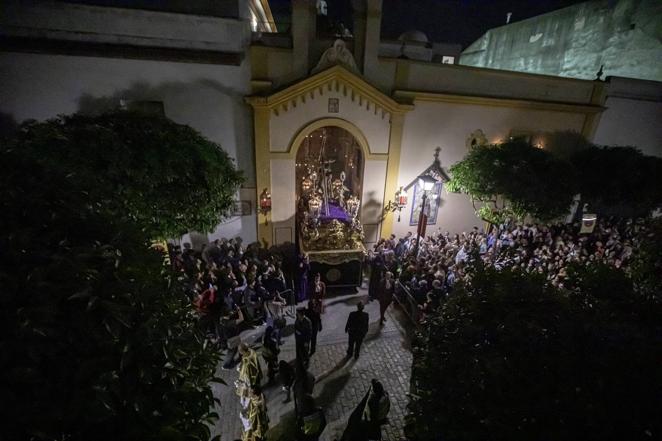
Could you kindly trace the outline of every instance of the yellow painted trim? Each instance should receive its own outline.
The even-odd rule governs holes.
[[[540,110],[586,114],[595,114],[603,111],[604,107],[600,105],[568,103],[564,102],[541,101],[503,98],[450,94],[399,90],[395,90],[393,96],[405,100],[409,100],[413,102],[438,102],[471,105],[520,108],[532,110]]]
[[[394,89],[406,88],[408,85],[409,76],[410,72],[410,63],[407,62],[407,60],[398,59],[396,63],[394,85]]]
[[[263,10],[266,16],[269,27],[271,32],[277,32],[277,28],[274,17],[273,17],[268,0],[259,0]]]
[[[271,152],[270,154],[273,159],[283,159],[287,158],[292,159],[296,158],[296,155],[306,136],[320,128],[331,126],[339,127],[346,130],[353,135],[362,149],[365,160],[387,160],[389,155],[386,153],[371,153],[367,140],[361,130],[354,124],[346,120],[339,118],[333,118],[325,117],[308,123],[298,131],[289,145],[287,152]]]
[[[249,50],[251,65],[251,78],[254,80],[258,80],[269,79],[268,49],[263,46],[251,46]]]
[[[272,81],[258,80],[251,80],[250,85],[251,83],[251,89],[254,93],[258,93],[270,90],[272,85]]]
[[[270,137],[270,110],[263,108],[256,108],[254,111],[254,130],[256,177],[256,199],[259,205],[259,196],[265,187],[271,192],[271,168],[269,151]],[[267,218],[258,211],[257,218],[257,237],[259,241],[272,245],[273,243],[273,233],[271,223],[265,225]]]
[[[255,96],[246,98],[246,101],[254,107],[266,107],[273,110],[285,105],[314,90],[333,82],[342,82],[354,90],[359,95],[363,97],[370,102],[390,113],[403,113],[413,109],[413,106],[399,103],[377,89],[358,76],[338,65],[318,73],[308,78],[271,95],[265,97]]]
[[[389,151],[385,185],[384,189],[383,204],[393,199],[398,187],[398,183],[400,162],[402,138],[404,122],[404,115],[392,115],[389,140]],[[381,230],[381,238],[388,238],[393,230],[393,222],[395,214],[391,213],[386,215],[382,223]]]

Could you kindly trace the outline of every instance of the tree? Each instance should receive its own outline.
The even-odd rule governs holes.
[[[190,230],[209,231],[215,228],[232,203],[236,189],[243,179],[226,152],[188,126],[177,124],[163,117],[131,112],[117,112],[92,117],[79,115],[63,116],[44,122],[28,122],[22,125],[12,147],[29,153],[39,162],[60,172],[71,173],[73,178],[89,188],[91,200],[103,207],[112,216],[126,217],[138,223],[148,236],[155,238],[177,237]]]
[[[473,268],[470,282],[458,286],[436,316],[430,319],[414,350],[413,382],[417,396],[410,403],[410,431],[413,439],[421,441],[432,440],[458,441],[551,439],[560,441],[580,438],[590,440],[652,439],[660,435],[662,428],[658,415],[662,408],[659,392],[662,380],[658,367],[660,340],[659,307],[634,294],[628,279],[621,271],[603,267],[577,268],[571,277],[578,290],[562,293],[545,283],[544,278],[512,270],[497,271],[477,264]]]
[[[652,302],[658,303],[662,302],[662,219],[656,218],[650,222],[650,227],[637,247],[637,252],[633,257],[633,261],[630,266],[631,278],[637,292],[648,300]]]
[[[522,218],[528,215],[539,220],[549,220],[566,214],[576,191],[574,172],[571,165],[545,151],[518,140],[502,144],[473,147],[467,156],[450,168],[452,178],[448,185],[449,191],[466,193],[471,197],[473,203],[479,202],[483,205],[477,208],[477,214],[486,220],[495,223],[509,217]]]
[[[637,149],[630,147],[593,147],[582,150],[572,156],[572,162],[577,170],[579,189],[583,202],[588,202],[592,211],[605,215],[614,215],[620,217],[636,217],[645,216],[657,208],[662,207],[662,158],[653,157],[644,155]]]
[[[164,255],[148,247],[153,233],[165,234],[185,228],[188,223],[212,225],[213,215],[228,208],[228,197],[235,189],[219,187],[218,183],[236,183],[238,178],[225,154],[191,130],[170,122],[137,115],[121,114],[97,118],[63,117],[50,122],[23,124],[19,138],[0,147],[0,157],[5,171],[0,176],[0,210],[0,280],[3,288],[0,297],[0,413],[4,416],[3,433],[10,439],[53,440],[209,440],[209,424],[216,416],[210,387],[219,359],[218,349],[206,341],[183,290],[182,281],[163,264]],[[213,203],[197,200],[186,207],[187,191],[199,196],[210,195]],[[166,146],[163,156],[155,153],[160,143]],[[164,185],[163,200],[159,199],[159,185]],[[193,159],[177,156],[192,153]]]

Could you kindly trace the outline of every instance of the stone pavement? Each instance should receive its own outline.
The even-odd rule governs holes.
[[[377,378],[382,382],[391,399],[390,422],[382,428],[385,441],[400,441],[402,437],[403,420],[406,408],[412,358],[404,331],[396,317],[401,316],[390,306],[385,326],[379,326],[379,304],[375,301],[367,304],[365,310],[370,316],[370,328],[362,347],[359,359],[346,360],[347,339],[344,329],[349,312],[355,310],[357,301],[367,301],[367,289],[359,289],[359,293],[332,296],[325,301],[326,309],[322,319],[323,330],[318,336],[317,350],[311,359],[309,371],[316,377],[314,396],[318,404],[325,409],[328,425],[321,437],[320,441],[332,441],[340,438],[348,417],[367,391],[372,378]],[[233,441],[241,437],[238,397],[234,393],[234,381],[237,377],[237,370],[223,370],[219,368],[218,375],[226,381],[228,386],[214,384],[214,393],[221,401],[219,412],[220,418],[213,430],[214,435],[220,434],[223,441]],[[270,421],[269,441],[293,441],[294,413],[293,401],[283,405],[285,393],[281,391],[279,383],[264,389]],[[293,330],[293,318],[289,318],[279,358],[289,361],[295,359],[295,348]],[[242,340],[250,344],[260,338],[264,330],[264,326],[242,333]],[[266,366],[263,362],[263,370],[266,378]]]

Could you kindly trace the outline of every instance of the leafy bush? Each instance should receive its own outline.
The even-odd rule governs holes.
[[[655,209],[662,206],[662,158],[643,155],[639,150],[631,147],[598,147],[594,146],[580,151],[572,157],[572,161],[577,171],[579,186],[583,202],[588,202],[592,211],[605,215],[616,215],[622,217],[632,217],[645,216]]]
[[[527,215],[543,220],[553,219],[566,214],[576,191],[574,171],[570,165],[547,152],[521,141],[517,140],[503,144],[474,147],[464,159],[450,167],[452,178],[448,185],[449,191],[466,193],[475,201],[485,204],[476,211],[482,218],[491,222],[499,222],[505,218],[511,217],[522,218]]]
[[[19,149],[48,167],[71,176],[83,186],[87,186],[92,200],[114,216],[124,217],[137,222],[150,238],[165,238],[178,236],[191,230],[210,231],[218,225],[220,219],[231,205],[236,189],[243,179],[226,153],[216,144],[206,139],[190,127],[177,124],[167,118],[130,112],[119,112],[92,117],[79,115],[63,116],[44,122],[29,122],[22,125],[12,147]]]
[[[10,439],[59,440],[209,440],[209,424],[214,418],[214,400],[210,387],[219,358],[218,350],[205,342],[178,278],[163,265],[163,255],[149,248],[150,232],[168,233],[194,221],[212,222],[212,211],[225,209],[225,196],[232,188],[211,190],[207,181],[225,166],[210,164],[225,155],[207,152],[208,158],[174,163],[174,145],[182,147],[182,156],[186,153],[185,135],[193,132],[165,121],[153,123],[182,133],[177,143],[163,140],[171,152],[159,158],[155,153],[157,142],[139,130],[140,121],[153,128],[145,119],[132,120],[128,114],[100,118],[98,127],[90,120],[68,117],[42,124],[32,123],[22,127],[20,138],[0,149],[0,160],[6,169],[0,177],[0,210],[0,282],[3,288],[0,297],[0,412],[3,416],[3,434]],[[197,202],[184,209],[183,193],[189,190],[198,195],[214,193],[215,200],[205,213],[196,215]],[[208,163],[206,170],[216,170],[194,181],[195,164]],[[98,145],[123,147],[105,155]],[[158,170],[173,172],[167,177],[155,175]],[[183,174],[178,187],[167,185]],[[158,183],[167,186],[159,200]],[[149,212],[162,214],[151,220]],[[86,142],[91,153],[82,151]],[[165,207],[173,207],[172,217]],[[120,120],[129,127],[118,127]],[[111,198],[114,190],[120,199]]]
[[[633,257],[633,261],[630,266],[631,277],[637,292],[648,300],[652,302],[658,303],[662,302],[662,218],[656,218],[650,222],[650,230],[642,239],[641,243],[637,247],[637,252]]]
[[[415,348],[412,379],[417,398],[412,399],[409,429],[412,439],[453,441],[464,440],[633,440],[658,438],[662,432],[659,416],[662,410],[662,375],[659,369],[662,344],[659,306],[632,292],[629,280],[622,272],[604,267],[575,268],[570,283],[577,291],[561,293],[549,286],[538,275],[476,267],[469,284],[460,285],[442,307],[440,313],[430,319]]]
[[[468,194],[474,203],[479,202],[479,206],[475,206],[477,215],[488,222],[499,223],[509,218],[521,218],[528,216],[544,221],[567,215],[574,196],[581,193],[582,203],[589,203],[591,211],[603,215],[622,217],[633,217],[646,216],[662,205],[662,159],[644,155],[633,147],[600,147],[592,145],[576,135],[561,132],[548,134],[550,148],[540,149],[518,140],[496,145],[474,146],[464,159],[450,167],[452,179],[448,184],[449,191]]]

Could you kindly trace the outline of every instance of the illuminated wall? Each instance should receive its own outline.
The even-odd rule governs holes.
[[[464,65],[586,79],[594,79],[602,64],[604,67],[604,76],[615,76],[662,81],[662,3],[658,0],[621,0],[616,1],[602,0],[586,2],[490,30],[464,51],[459,62]]]

